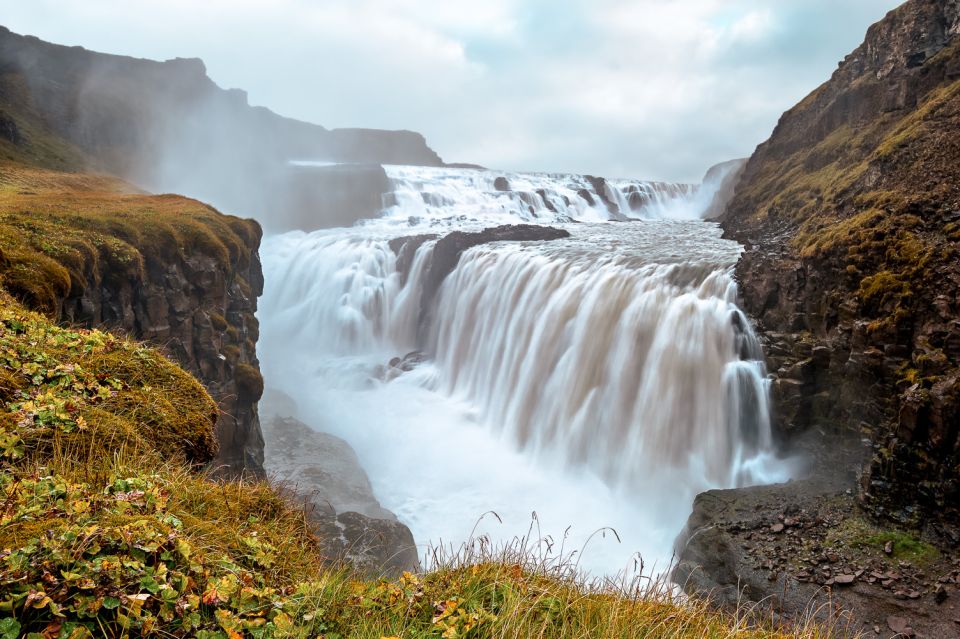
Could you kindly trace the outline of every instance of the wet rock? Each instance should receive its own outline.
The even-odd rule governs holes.
[[[377,376],[383,381],[389,381],[399,376],[404,373],[411,371],[428,359],[426,354],[420,351],[413,351],[401,357],[395,357],[391,359],[386,367],[381,369]]]
[[[413,236],[405,236],[391,239],[388,243],[388,245],[397,257],[396,268],[400,276],[401,282],[401,286],[405,285],[415,256],[420,247],[425,243],[437,239],[440,235],[432,234],[422,234]]]
[[[620,217],[619,205],[611,200],[607,193],[607,183],[605,178],[588,175],[585,178],[591,185],[599,200],[604,204],[611,215],[616,217]]]
[[[592,193],[586,189],[578,189],[577,194],[591,206],[597,206],[597,201],[593,197],[593,193]]]
[[[494,181],[493,185],[496,190],[502,192],[508,192],[512,189],[507,178],[503,176],[498,176]]]
[[[390,511],[382,507],[374,495],[370,482],[355,453],[346,441],[330,434],[314,430],[294,417],[298,408],[289,397],[275,391],[267,391],[262,407],[265,444],[265,467],[273,484],[303,507],[315,529],[325,553],[332,561],[347,561],[370,576],[395,575],[403,571],[416,569],[419,565],[416,547],[410,530]]]

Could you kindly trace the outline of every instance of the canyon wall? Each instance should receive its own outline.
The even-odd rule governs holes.
[[[203,382],[221,409],[216,428],[220,446],[215,465],[227,477],[243,474],[263,475],[263,444],[256,407],[263,388],[256,352],[259,329],[255,314],[263,283],[258,251],[262,231],[256,221],[227,216],[196,200],[172,195],[155,196],[139,193],[117,179],[5,165],[0,170],[0,284],[28,306],[71,324],[109,329],[155,345]]]
[[[148,253],[140,277],[120,277],[93,264],[84,269],[85,281],[74,282],[68,295],[63,299],[60,314],[62,320],[87,327],[106,327],[159,346],[177,363],[200,380],[218,403],[220,411],[215,430],[220,450],[214,464],[219,474],[230,476],[246,473],[263,476],[263,441],[256,405],[264,389],[256,354],[258,323],[255,314],[263,283],[258,253],[260,230],[255,221],[232,218],[228,223],[239,241],[240,251],[224,263],[216,252],[196,250],[187,255],[156,259]]]
[[[831,79],[782,116],[772,136],[751,156],[722,222],[726,234],[747,246],[736,272],[746,309],[767,333],[781,427],[788,438],[810,427],[852,429],[871,441],[871,460],[862,473],[861,496],[875,514],[918,525],[930,517],[956,520],[960,498],[958,431],[960,427],[960,301],[960,53],[960,6],[954,1],[910,0],[870,28],[863,44],[841,62]]]

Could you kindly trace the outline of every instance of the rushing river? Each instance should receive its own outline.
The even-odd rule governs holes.
[[[295,398],[304,422],[344,438],[355,448],[380,501],[410,527],[418,544],[459,544],[472,534],[487,534],[495,543],[526,534],[535,512],[539,533],[572,550],[587,544],[579,567],[599,576],[632,569],[638,553],[650,567],[665,568],[695,495],[702,490],[784,480],[788,471],[773,455],[762,352],[748,322],[735,305],[736,289],[730,273],[741,247],[721,238],[717,225],[692,218],[706,196],[696,188],[637,182],[591,182],[577,176],[509,175],[507,188],[485,171],[390,167],[394,188],[381,219],[356,227],[267,237],[261,249],[267,285],[261,304],[262,337],[258,348],[267,384]],[[431,303],[426,327],[420,318],[423,275],[436,242],[421,245],[406,276],[388,243],[391,238],[519,221],[545,223],[568,229],[570,238],[544,242],[485,244],[466,251]],[[407,373],[386,367],[390,359],[423,350],[428,358]],[[610,527],[618,535],[593,533]]]

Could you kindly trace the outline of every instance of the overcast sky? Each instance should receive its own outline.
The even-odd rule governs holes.
[[[867,27],[901,2],[894,0],[121,0],[0,0],[0,23],[17,32],[100,51],[158,59],[199,56],[218,85],[248,90],[251,103],[266,106],[279,113],[333,127],[366,127],[419,130],[446,161],[473,162],[504,169],[582,172],[608,176],[697,181],[711,163],[750,154],[770,133],[780,114],[829,77],[839,60],[860,43]]]

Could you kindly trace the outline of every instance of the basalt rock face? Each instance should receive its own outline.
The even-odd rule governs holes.
[[[317,125],[282,117],[262,107],[250,107],[245,91],[220,89],[207,75],[202,60],[179,58],[162,62],[92,52],[79,47],[66,47],[13,33],[0,26],[0,136],[17,137],[20,125],[26,123],[51,133],[82,151],[94,168],[124,177],[154,192],[178,192],[197,197],[234,213],[254,217],[268,226],[276,219],[279,229],[304,212],[296,208],[302,199],[316,200],[322,196],[323,186],[303,180],[290,160],[316,160],[341,163],[443,165],[418,132],[359,129],[326,129]],[[25,142],[40,145],[39,135],[26,137]],[[1,122],[8,118],[14,126]]]
[[[936,521],[956,525],[960,506],[960,216],[960,37],[960,4],[954,1],[910,0],[869,29],[865,42],[842,61],[832,78],[782,117],[771,137],[751,157],[721,222],[727,235],[747,246],[736,272],[744,305],[768,340],[778,421],[787,439],[809,428],[857,430],[870,440],[874,454],[861,470],[861,503],[875,515],[918,527]]]
[[[256,405],[263,391],[256,351],[259,329],[256,317],[257,299],[262,292],[263,280],[259,258],[260,228],[254,221],[236,221],[247,230],[241,236],[246,249],[224,265],[215,255],[196,252],[185,258],[147,256],[141,277],[118,277],[94,263],[87,266],[85,284],[75,283],[62,303],[61,320],[92,327],[105,327],[160,346],[179,364],[202,381],[221,410],[215,427],[220,451],[213,465],[219,475],[229,477],[244,475],[263,476],[263,442]]]

